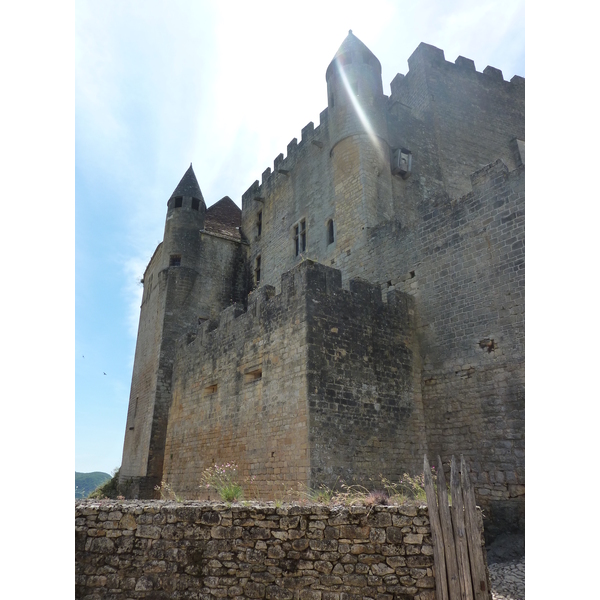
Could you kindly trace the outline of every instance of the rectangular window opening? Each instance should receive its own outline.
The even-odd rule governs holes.
[[[204,388],[204,395],[212,395],[216,393],[218,387],[216,383],[215,383]]]
[[[261,257],[260,255],[256,257],[255,276],[255,282],[257,286],[260,284],[261,274]]]
[[[257,237],[260,237],[262,233],[262,211],[259,211],[257,217]]]
[[[256,382],[262,379],[262,367],[255,369],[244,374],[244,382],[247,383],[251,383]]]
[[[306,223],[303,219],[300,223],[300,244],[301,252],[305,252],[306,250]]]
[[[171,255],[170,258],[169,266],[180,266],[181,262],[181,255]]]
[[[175,197],[174,200],[174,207],[177,208],[182,207],[182,205],[183,197]]]
[[[300,248],[299,243],[299,227],[297,224],[294,228],[294,236],[295,252],[295,256],[298,256],[300,251],[299,248]]]
[[[199,199],[195,198],[192,198],[192,209],[198,211],[199,209],[200,202]]]

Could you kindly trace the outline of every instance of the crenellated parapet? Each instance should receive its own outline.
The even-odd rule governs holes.
[[[473,60],[459,55],[454,62],[446,60],[443,50],[429,44],[421,43],[408,60],[409,70],[406,76],[399,73],[395,76],[390,85],[391,91],[390,104],[400,101],[406,93],[405,88],[411,85],[411,79],[417,79],[431,68],[442,70],[448,75],[456,77],[457,81],[464,77],[470,77],[486,87],[496,84],[503,89],[519,91],[524,90],[525,80],[522,76],[514,75],[509,82],[505,80],[501,70],[488,65],[482,72],[477,71]]]
[[[179,350],[191,346],[190,351],[199,352],[207,345],[213,345],[216,339],[229,339],[235,332],[242,336],[244,331],[256,334],[257,328],[262,329],[264,325],[264,313],[267,306],[271,312],[285,311],[292,315],[305,310],[304,306],[311,303],[315,298],[335,304],[340,308],[352,305],[363,307],[371,306],[378,310],[406,310],[407,302],[412,302],[407,295],[392,291],[387,294],[386,303],[383,302],[381,286],[360,278],[352,279],[348,282],[349,289],[342,289],[342,276],[340,270],[307,259],[281,275],[281,291],[277,295],[275,286],[267,285],[260,286],[249,295],[246,309],[241,303],[236,303],[226,308],[215,318],[207,320],[181,337],[178,343]]]
[[[263,171],[261,181],[257,180],[252,184],[242,196],[242,209],[248,208],[250,202],[254,200],[260,201],[264,199],[267,187],[272,185],[282,177],[286,177],[297,166],[298,162],[306,158],[308,149],[312,146],[321,149],[325,146],[328,136],[328,110],[326,107],[320,114],[320,124],[315,129],[314,122],[309,122],[301,131],[301,139],[294,138],[287,144],[286,154],[281,153],[273,160],[273,168],[269,167]]]

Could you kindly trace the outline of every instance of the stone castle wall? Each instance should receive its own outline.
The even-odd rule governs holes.
[[[264,286],[250,295],[247,312],[237,304],[222,312],[219,317],[202,325],[198,332],[180,343],[173,380],[173,401],[169,418],[165,456],[165,478],[178,493],[198,498],[201,475],[204,469],[213,465],[236,461],[242,477],[255,477],[258,489],[272,497],[281,483],[307,483],[309,458],[308,453],[308,421],[306,395],[306,312],[300,284],[295,285],[294,276],[290,275],[284,281],[282,294],[275,296],[273,287]]]
[[[332,487],[343,482],[360,484],[370,489],[381,484],[382,477],[399,482],[405,472],[415,472],[422,468],[422,457],[425,451],[425,432],[418,374],[415,369],[415,356],[419,353],[413,333],[414,309],[412,299],[404,293],[393,293],[383,302],[380,288],[365,281],[351,279],[348,290],[343,290],[340,271],[315,264],[310,268],[313,284],[307,296],[308,323],[308,389],[311,460],[311,485],[315,490],[321,485]]]
[[[525,140],[524,106],[525,100],[525,79],[515,75],[510,82],[504,80],[501,71],[489,66],[477,73],[473,60],[459,56],[454,63],[445,60],[443,50],[422,42],[408,60],[409,70],[405,76],[398,75],[391,84],[392,93],[389,102],[391,123],[396,141],[415,152],[414,161],[416,172],[426,174],[427,178],[437,179],[449,197],[458,198],[470,191],[469,175],[487,164],[500,159],[512,170],[521,164],[516,149],[515,138]]]
[[[239,264],[243,262],[245,249],[238,243],[212,234],[195,231],[195,237],[188,231],[185,245],[182,241],[175,249],[182,255],[182,265],[169,267],[169,257],[164,257],[165,247],[159,246],[145,272],[140,320],[122,464],[120,474],[121,482],[128,482],[130,494],[152,497],[155,485],[159,485],[163,474],[166,432],[172,398],[172,375],[177,341],[185,332],[197,327],[198,322],[214,317],[239,294]]]
[[[330,172],[328,151],[329,139],[327,111],[322,111],[320,124],[316,129],[311,122],[303,129],[300,144],[295,138],[288,144],[286,158],[281,154],[275,159],[273,169],[268,169],[263,173],[262,184],[255,183],[242,197],[242,229],[251,244],[250,262],[254,269],[257,256],[261,256],[262,271],[260,284],[273,285],[279,292],[281,275],[307,258],[315,259],[322,256],[330,257],[334,248],[327,244],[327,220],[334,217],[333,188]],[[307,250],[295,256],[294,229],[303,219],[306,223]],[[262,212],[262,235],[257,235],[258,212]]]
[[[473,191],[456,202],[441,197],[436,203],[422,203],[419,208],[421,218],[417,227],[399,230],[384,226],[372,232],[373,244],[388,251],[381,255],[379,276],[385,283],[384,288],[404,291],[414,298],[417,318],[415,322],[422,363],[422,392],[429,452],[446,460],[453,454],[465,454],[479,475],[475,485],[478,501],[490,512],[503,513],[514,525],[523,518],[525,421],[524,410],[524,171],[521,167],[511,172],[499,161],[473,174]]]
[[[213,465],[235,462],[242,477],[253,480],[253,492],[264,498],[276,498],[283,487],[334,485],[336,480],[369,485],[369,478],[381,476],[396,479],[417,466],[425,444],[422,407],[415,392],[416,379],[412,364],[414,340],[410,328],[410,299],[399,292],[385,305],[379,288],[365,282],[351,281],[351,290],[342,290],[340,271],[307,261],[282,276],[280,295],[271,286],[263,286],[250,295],[247,311],[234,305],[180,342],[172,383],[173,399],[170,411],[165,452],[165,479],[177,493],[192,498],[201,497],[200,481],[203,470]]]
[[[433,549],[427,507],[412,505],[387,507],[265,506],[251,506],[202,503],[130,502],[84,502],[76,503],[76,598],[90,600],[145,599],[149,600],[235,598],[263,598],[269,600],[358,600],[364,598],[390,599],[394,597],[434,600]]]
[[[523,524],[524,484],[524,80],[516,75],[509,83],[491,66],[478,73],[472,60],[459,56],[453,64],[445,60],[443,51],[422,43],[409,59],[409,72],[393,78],[390,98],[382,96],[367,111],[379,123],[376,139],[363,130],[337,140],[340,102],[332,103],[321,114],[318,128],[310,122],[274,162],[242,196],[242,245],[199,234],[198,281],[188,286],[182,268],[157,303],[150,298],[142,312],[128,423],[136,410],[133,388],[163,390],[168,401],[144,405],[140,431],[146,441],[152,426],[150,458],[164,459],[163,476],[178,492],[195,496],[201,471],[211,464],[236,461],[243,476],[254,477],[260,492],[272,497],[279,482],[310,485],[378,475],[401,476],[404,470],[419,472],[423,450],[448,460],[451,454],[465,454],[473,466],[477,499],[496,523]],[[390,157],[398,147],[412,151],[412,171],[406,179],[391,174]],[[243,309],[243,277],[257,268],[260,256],[260,285]],[[124,459],[143,467],[144,452],[126,438]],[[306,223],[306,250],[295,256],[294,225]],[[152,374],[149,347],[159,338],[162,364]],[[328,240],[328,219],[334,222],[334,242]],[[171,311],[183,299],[189,303],[173,317]],[[197,316],[208,320],[194,334]],[[165,311],[164,322],[147,314]]]
[[[146,475],[152,427],[153,407],[159,383],[158,362],[158,350],[162,344],[163,324],[166,297],[165,292],[166,278],[160,276],[159,266],[161,261],[162,243],[154,254],[146,270],[139,325],[138,331],[127,421],[121,472],[131,477],[139,478]]]

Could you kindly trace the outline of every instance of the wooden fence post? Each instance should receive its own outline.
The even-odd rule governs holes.
[[[454,529],[459,577],[461,589],[461,597],[465,600],[473,600],[473,594],[469,561],[468,550],[465,527],[464,507],[460,482],[460,478],[454,456],[452,456],[451,463],[451,477],[450,481],[452,504],[452,512]]]
[[[448,495],[441,457],[438,457],[437,492],[439,513],[444,543],[449,594],[450,600],[460,600],[461,596],[461,590],[459,580],[458,568],[452,524],[448,499]]]
[[[424,457],[424,481],[433,543],[434,557],[434,570],[436,586],[436,596],[437,600],[449,600],[448,595],[448,588],[447,584],[443,537],[438,512],[435,491],[431,475],[430,467],[426,455]]]
[[[489,600],[490,596],[487,574],[484,561],[481,543],[481,533],[479,529],[479,523],[476,512],[477,511],[474,493],[468,473],[464,457],[461,454],[461,477],[465,507],[466,529],[474,593],[476,600]]]

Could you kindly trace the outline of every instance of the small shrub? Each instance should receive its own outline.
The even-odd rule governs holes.
[[[389,504],[389,493],[385,490],[374,490],[367,495],[364,500],[365,505],[370,506],[380,505],[384,505],[384,506]]]
[[[160,485],[155,486],[155,490],[160,492],[162,500],[169,500],[178,502],[182,502],[182,498],[176,494],[171,485],[162,480]]]
[[[231,502],[239,500],[243,498],[243,489],[238,480],[237,464],[233,463],[227,463],[222,465],[215,465],[204,470],[201,479],[202,483],[200,487],[210,488],[214,488],[222,499],[227,502]]]

